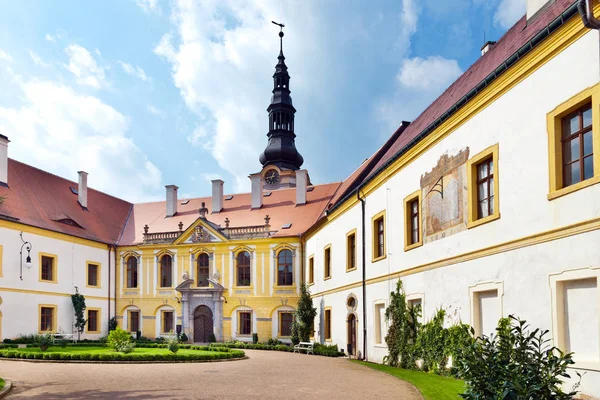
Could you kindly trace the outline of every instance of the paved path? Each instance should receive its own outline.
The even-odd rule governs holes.
[[[310,355],[265,351],[245,351],[250,359],[230,362],[183,364],[81,364],[35,363],[8,361],[0,361],[0,376],[13,381],[15,387],[7,399],[42,399],[46,400],[61,399],[170,399],[274,399],[331,400],[335,399],[380,400],[390,399],[399,400],[422,400],[421,395],[413,386],[392,376],[346,360]]]

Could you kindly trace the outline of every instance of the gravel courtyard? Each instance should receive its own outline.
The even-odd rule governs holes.
[[[15,387],[7,399],[116,399],[121,398],[134,399],[338,399],[383,400],[387,399],[418,400],[423,398],[412,385],[384,373],[345,360],[309,355],[264,351],[246,351],[249,359],[229,362],[182,364],[146,364],[136,365],[35,363],[10,361],[0,361],[0,376],[13,382]]]

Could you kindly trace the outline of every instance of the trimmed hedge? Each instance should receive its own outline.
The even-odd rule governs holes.
[[[17,350],[0,350],[0,358],[34,359],[53,360],[72,360],[95,361],[209,361],[213,360],[241,358],[245,356],[244,351],[227,349],[227,352],[217,352],[220,350],[211,350],[215,353],[207,354],[136,354],[132,353],[128,354],[117,353],[95,354],[84,354],[51,352],[41,353],[21,352]],[[203,346],[194,346],[197,347],[205,347]]]
[[[214,347],[218,346],[222,348],[239,349],[246,349],[261,350],[276,351],[293,352],[293,347],[283,344],[278,345],[258,344],[235,342],[229,342],[225,343],[214,343],[209,346]],[[314,354],[316,355],[332,357],[338,357],[345,356],[344,353],[339,351],[336,345],[329,346],[316,343],[314,345]]]
[[[17,348],[18,348],[18,344],[0,344],[0,349]]]

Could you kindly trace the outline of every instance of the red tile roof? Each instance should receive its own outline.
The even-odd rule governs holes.
[[[251,193],[234,194],[232,200],[225,200],[223,210],[219,213],[208,213],[206,219],[215,224],[225,227],[225,218],[229,219],[231,228],[238,227],[264,225],[264,219],[266,215],[270,216],[271,230],[277,231],[272,237],[283,237],[298,236],[305,232],[324,215],[325,209],[341,183],[338,182],[313,186],[313,190],[307,193],[307,204],[299,206],[295,204],[296,188],[272,191],[271,195],[263,198],[263,206],[257,210],[251,210]],[[178,231],[178,222],[183,222],[184,230],[198,219],[202,202],[205,202],[205,207],[211,210],[211,197],[189,199],[186,205],[181,205],[182,199],[178,200],[178,212],[173,218],[166,218],[166,205],[164,201],[158,202],[135,204],[119,245],[129,245],[142,243],[143,237],[144,225],[149,225],[149,233]],[[282,229],[283,224],[291,224],[290,229]]]
[[[0,208],[0,213],[4,219],[11,220],[16,217],[17,222],[94,241],[109,244],[115,244],[119,239],[131,209],[132,204],[88,187],[88,211],[83,210],[78,201],[78,196],[70,191],[70,187],[77,189],[78,183],[60,177],[14,160],[8,159],[8,187],[0,187],[0,196],[5,196],[4,204]],[[72,220],[83,228],[65,224],[58,221],[67,219]]]
[[[343,201],[344,197],[357,187],[361,183],[369,179],[378,173],[378,169],[382,168],[404,149],[427,128],[473,89],[482,81],[499,67],[512,55],[529,41],[546,28],[549,24],[574,3],[573,0],[557,0],[542,13],[528,23],[524,15],[486,54],[481,57],[407,127],[402,134],[397,136],[392,144],[386,150],[380,149],[371,158],[378,158],[377,162],[367,167],[364,162],[361,168],[369,170],[361,173],[362,179],[356,179],[358,174],[354,173],[342,183],[342,187],[346,188],[341,195],[336,197],[336,202]],[[380,154],[383,150],[385,154]]]

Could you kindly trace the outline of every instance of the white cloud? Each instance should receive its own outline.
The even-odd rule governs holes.
[[[76,81],[79,85],[92,87],[97,89],[110,86],[106,78],[105,68],[99,65],[96,60],[87,49],[79,45],[74,44],[69,46],[64,50],[69,57],[69,64],[65,67],[76,77]]]
[[[12,140],[9,150],[9,156],[55,174],[76,180],[76,171],[84,170],[90,173],[89,183],[91,187],[130,201],[141,201],[156,197],[160,192],[161,173],[147,157],[126,134],[129,126],[128,118],[95,97],[78,94],[66,86],[52,82],[33,80],[21,84],[24,102],[20,108],[0,108],[0,130]]]
[[[526,12],[526,0],[502,0],[500,4],[494,14],[494,24],[503,28],[507,29],[513,26]]]
[[[160,14],[161,10],[157,0],[135,0],[136,4],[146,13],[151,13]]]
[[[46,34],[45,36],[45,40],[49,42],[55,43],[56,42],[56,38],[53,36],[49,34]]]
[[[438,56],[431,56],[424,59],[419,57],[404,59],[397,77],[399,83],[406,88],[430,91],[437,91],[444,89],[462,73],[457,61],[448,59]]]
[[[32,50],[28,49],[28,54],[29,52],[30,57],[34,63],[35,64],[42,67],[46,68],[51,66],[51,64],[44,62],[38,54]]]
[[[147,105],[147,110],[152,114],[164,119],[166,116],[165,112],[152,105]]]
[[[0,60],[6,61],[9,62],[13,62],[14,60],[11,55],[10,55],[1,49],[0,50]]]
[[[221,175],[217,173],[200,173],[200,177],[205,181],[209,183],[211,183],[212,180],[223,179]]]
[[[144,70],[140,67],[139,66],[135,66],[135,67],[130,64],[126,63],[122,61],[118,61],[118,62],[122,67],[125,72],[130,75],[135,76],[144,81],[148,81],[149,79],[146,74]]]

